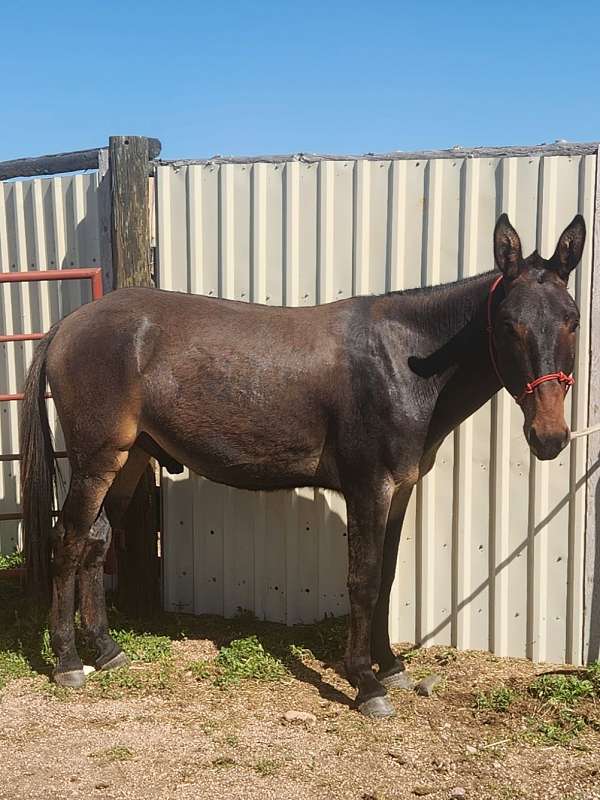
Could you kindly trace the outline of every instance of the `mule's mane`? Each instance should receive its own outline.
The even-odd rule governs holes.
[[[475,282],[480,280],[485,277],[491,277],[496,274],[501,274],[495,269],[475,275],[462,278],[446,283],[415,287],[406,289],[389,291],[382,296],[403,296],[420,295],[424,297],[450,291],[459,287],[466,287]]]

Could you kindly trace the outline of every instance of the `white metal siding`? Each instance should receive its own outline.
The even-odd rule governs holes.
[[[278,305],[312,305],[351,296],[451,281],[493,268],[492,231],[499,212],[508,212],[528,254],[536,247],[549,257],[563,228],[579,210],[592,230],[596,156],[565,156],[394,160],[338,160],[205,164],[159,167],[157,179],[159,274],[162,288]],[[390,619],[392,640],[454,645],[543,660],[580,662],[582,654],[586,439],[580,439],[551,464],[532,461],[522,433],[522,413],[505,391],[499,394],[442,444],[435,469],[418,486],[411,501],[401,542]],[[234,615],[238,608],[253,610],[258,617],[287,623],[308,622],[347,611],[345,507],[342,498],[328,491],[304,489],[295,492],[251,493],[220,486],[186,472],[164,477],[165,599],[167,609]],[[575,386],[566,404],[573,429],[585,426],[587,411],[591,241],[571,286],[582,310]]]
[[[98,179],[96,172],[80,175],[0,183],[0,272],[13,272],[80,267],[99,266]],[[36,284],[0,285],[0,333],[46,332],[53,323],[92,297],[88,280]],[[36,345],[32,342],[0,343],[0,393],[14,393],[22,391],[26,371]],[[18,462],[0,462],[0,509],[2,513],[19,511]],[[18,453],[18,402],[0,402],[0,453]],[[18,542],[19,522],[0,522],[0,552],[12,552]],[[50,400],[49,409],[52,425],[56,429],[56,418],[53,405]],[[58,432],[57,448],[64,449]]]

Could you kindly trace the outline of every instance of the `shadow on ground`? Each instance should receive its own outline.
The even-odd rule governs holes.
[[[233,641],[254,635],[268,654],[281,661],[298,681],[314,686],[324,699],[350,706],[354,706],[353,691],[344,692],[324,679],[321,673],[306,663],[302,656],[307,650],[326,667],[345,679],[343,660],[347,631],[347,617],[331,617],[312,625],[297,625],[290,627],[281,624],[258,621],[251,614],[242,612],[234,620],[213,616],[197,616],[163,612],[142,618],[132,618],[111,607],[109,613],[111,628],[129,630],[136,634],[154,634],[166,636],[175,641],[187,639],[212,641],[219,650]],[[25,598],[17,581],[4,578],[0,571],[0,650],[13,650],[22,654],[36,672],[48,675],[52,672],[52,657],[50,652],[46,610],[35,607]],[[81,637],[77,646],[85,663],[93,663],[94,655]]]

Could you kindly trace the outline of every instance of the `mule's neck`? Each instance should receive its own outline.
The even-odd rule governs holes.
[[[415,390],[424,394],[434,404],[427,439],[429,444],[436,444],[465,419],[488,401],[502,387],[490,360],[487,305],[491,287],[499,273],[491,272],[448,285],[397,295],[397,304],[402,303],[403,317],[409,317],[417,332],[413,345],[414,355],[408,360],[412,372],[423,380],[415,382]]]

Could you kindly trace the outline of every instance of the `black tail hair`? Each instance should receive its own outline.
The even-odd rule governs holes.
[[[41,601],[48,601],[50,594],[50,574],[52,515],[56,497],[56,472],[53,442],[48,419],[45,396],[46,392],[46,361],[48,349],[59,328],[57,323],[39,344],[28,372],[21,409],[20,428],[21,486],[23,517],[23,534],[26,569],[26,583],[29,593]]]

